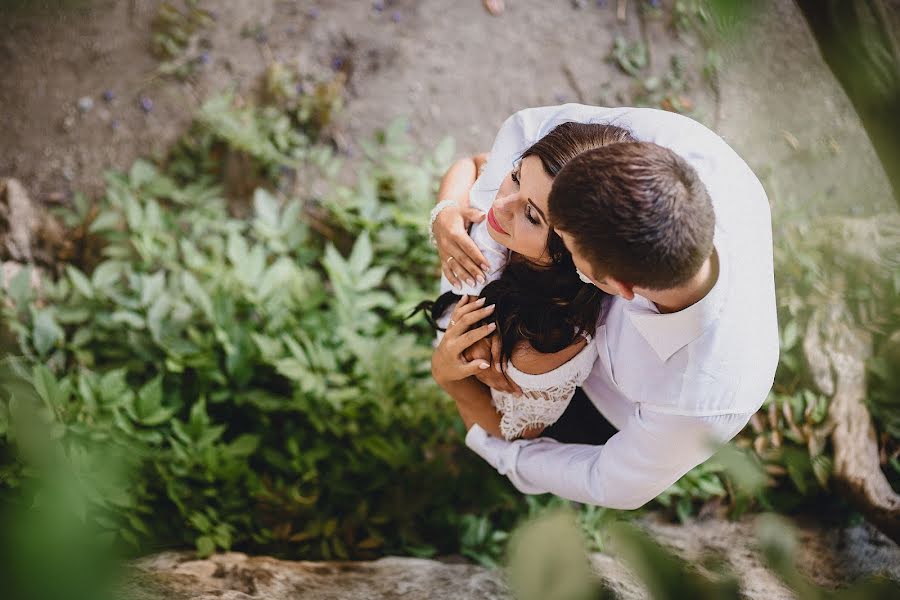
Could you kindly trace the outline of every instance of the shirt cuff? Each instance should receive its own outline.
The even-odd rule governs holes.
[[[490,435],[476,423],[468,431],[465,440],[467,446],[486,461],[502,475],[507,477],[520,492],[527,494],[542,494],[548,491],[523,482],[517,471],[517,461],[521,449],[531,444],[554,440],[521,440],[507,441]]]
[[[502,475],[507,476],[510,471],[514,471],[519,448],[517,444],[491,436],[476,423],[468,431],[465,440],[466,445],[498,471]]]

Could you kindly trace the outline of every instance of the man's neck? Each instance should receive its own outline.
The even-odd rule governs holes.
[[[703,264],[698,272],[685,285],[665,290],[648,290],[641,288],[635,288],[634,292],[654,303],[662,314],[674,313],[685,309],[703,299],[714,287],[719,275],[719,264],[718,255],[714,248],[712,255]]]

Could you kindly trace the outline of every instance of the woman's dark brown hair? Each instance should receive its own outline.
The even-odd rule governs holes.
[[[501,364],[505,364],[515,347],[524,341],[540,353],[552,353],[560,351],[575,343],[582,333],[592,334],[600,314],[603,293],[593,285],[583,283],[576,273],[574,264],[560,237],[551,228],[547,242],[547,252],[552,264],[546,266],[533,263],[516,254],[512,255],[500,278],[488,284],[480,295],[496,307],[490,319],[496,322],[501,341]],[[520,158],[535,156],[539,158],[546,173],[553,178],[571,160],[582,152],[614,143],[633,141],[631,134],[625,129],[607,124],[588,124],[568,122],[559,125],[524,152]],[[414,311],[425,310],[428,320],[437,329],[436,320],[461,297],[448,291],[436,300],[421,303]]]

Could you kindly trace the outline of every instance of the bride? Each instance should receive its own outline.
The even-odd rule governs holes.
[[[475,180],[486,161],[484,154],[454,163],[443,179],[438,203],[432,214],[432,230],[443,259],[442,295],[434,302],[424,303],[438,329],[445,329],[432,358],[432,373],[442,388],[449,384],[480,386],[490,384],[494,409],[475,418],[488,433],[508,439],[543,436],[570,443],[599,443],[616,432],[578,388],[590,372],[597,356],[596,345],[590,342],[602,308],[604,294],[577,272],[569,252],[547,221],[547,201],[553,178],[570,159],[587,150],[633,139],[627,130],[610,125],[567,122],[558,126],[526,150],[494,191],[485,174]],[[466,236],[453,235],[460,213],[471,222]],[[500,373],[489,373],[490,345],[494,345]],[[446,310],[455,302],[453,312],[447,319]]]

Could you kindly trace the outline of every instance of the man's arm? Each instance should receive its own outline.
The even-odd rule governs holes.
[[[492,435],[477,425],[472,426],[466,438],[466,444],[511,481],[522,492],[532,494],[549,492],[570,500],[618,509],[636,509],[657,496],[695,466],[707,460],[719,446],[739,432],[750,418],[751,414],[733,414],[709,417],[671,415],[639,410],[629,420],[625,427],[603,446],[561,443],[547,439],[506,441]]]

